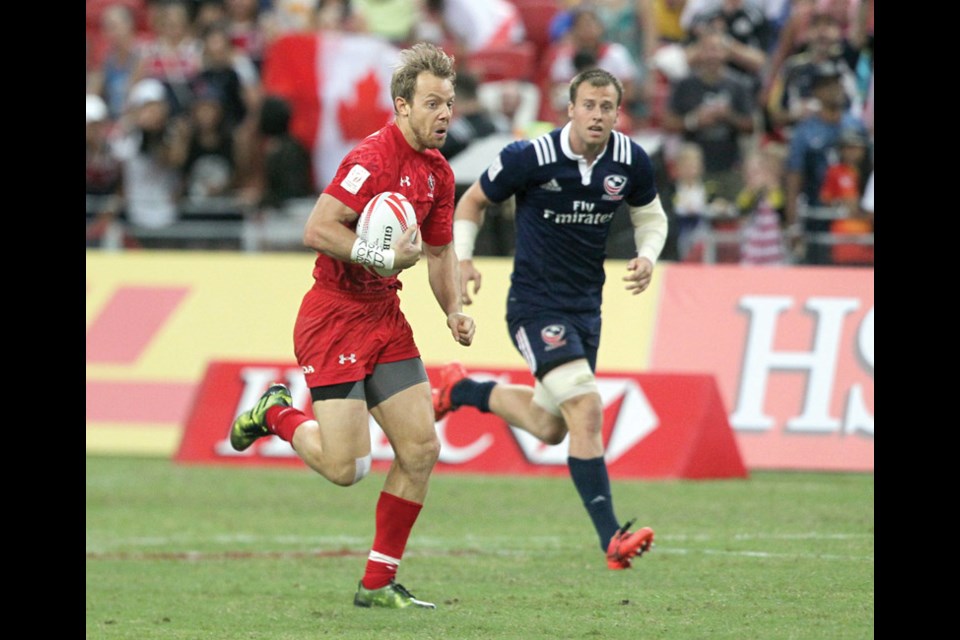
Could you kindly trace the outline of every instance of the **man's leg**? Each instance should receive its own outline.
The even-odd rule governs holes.
[[[450,365],[443,382],[453,383],[434,392],[434,409],[438,409],[438,399],[447,396],[449,411],[462,406],[473,406],[482,411],[490,412],[548,444],[559,444],[569,431],[568,467],[573,481],[597,533],[601,548],[608,554],[608,566],[612,569],[628,568],[632,557],[648,550],[653,539],[653,531],[646,527],[634,533],[626,533],[629,525],[621,526],[615,516],[602,438],[602,401],[596,389],[595,379],[587,361],[581,358],[552,369],[535,387],[521,385],[478,382],[458,374],[459,365]]]
[[[439,456],[440,444],[435,431],[428,382],[421,382],[394,393],[370,410],[390,442],[395,454],[376,507],[376,528],[374,540],[355,600],[356,606],[371,606],[436,608],[432,604],[418,600],[395,581],[397,572],[412,530],[418,518],[426,497],[430,475]]]

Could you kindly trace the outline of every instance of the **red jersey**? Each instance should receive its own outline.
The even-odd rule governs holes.
[[[396,123],[391,123],[363,140],[343,159],[334,178],[324,191],[359,214],[370,199],[385,191],[401,192],[414,207],[423,243],[442,247],[453,240],[452,224],[455,199],[455,182],[453,172],[445,158],[436,148],[418,152],[409,145]],[[341,261],[319,253],[313,271],[316,285],[328,289],[369,294],[374,292],[400,289],[402,285],[396,277],[382,278],[369,273],[360,265]]]

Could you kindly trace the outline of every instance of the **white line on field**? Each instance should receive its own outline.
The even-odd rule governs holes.
[[[207,536],[191,535],[157,536],[104,540],[87,540],[87,556],[140,558],[152,556],[163,557],[188,554],[190,559],[222,557],[225,552],[169,552],[170,546],[230,546],[227,555],[264,556],[281,556],[287,553],[302,555],[334,555],[338,552],[363,554],[371,542],[371,537],[346,535],[328,536],[264,536],[246,533]],[[733,556],[763,559],[809,559],[835,561],[873,561],[873,555],[849,555],[822,553],[814,551],[796,553],[683,547],[673,546],[676,541],[704,541],[718,543],[733,540],[840,540],[872,538],[874,534],[838,534],[809,532],[801,534],[739,534],[729,537],[721,537],[704,534],[671,534],[658,537],[654,549],[657,553],[684,555],[697,554]],[[471,553],[481,555],[516,556],[541,552],[545,549],[560,550],[571,546],[570,536],[533,536],[522,538],[506,536],[468,536],[456,538],[422,536],[411,539],[408,555],[421,555]],[[264,549],[279,546],[297,546],[297,550]],[[150,548],[167,548],[163,551],[145,551]]]

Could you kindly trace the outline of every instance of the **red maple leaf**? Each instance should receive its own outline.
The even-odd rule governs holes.
[[[380,107],[380,100],[381,86],[375,71],[371,71],[355,85],[355,94],[353,102],[341,100],[338,105],[337,116],[342,135],[345,140],[360,140],[383,127],[389,120],[393,112]]]

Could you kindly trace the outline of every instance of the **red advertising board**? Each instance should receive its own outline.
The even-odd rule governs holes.
[[[748,476],[714,379],[708,375],[684,374],[604,374],[598,375],[598,384],[604,404],[604,433],[607,463],[612,478],[738,478]],[[279,380],[289,385],[296,406],[311,415],[309,394],[298,366],[288,363],[212,362],[201,382],[175,459],[184,463],[213,463],[251,465],[302,465],[289,444],[276,437],[263,438],[241,454],[229,446],[229,429],[235,415],[251,406],[271,382]],[[549,447],[494,416],[466,407],[450,414],[436,426],[442,444],[438,472],[452,471],[468,473],[566,475],[567,442]],[[375,468],[386,469],[393,453],[377,423],[370,418],[371,449]],[[534,382],[527,370],[499,369],[471,371],[471,377],[527,384]],[[427,368],[432,380],[440,374],[437,369]]]
[[[739,444],[749,468],[855,471],[874,471],[874,270],[816,267],[781,269],[749,269],[736,266],[711,266],[673,265],[666,273],[650,367],[659,372],[709,371],[715,376]]]

